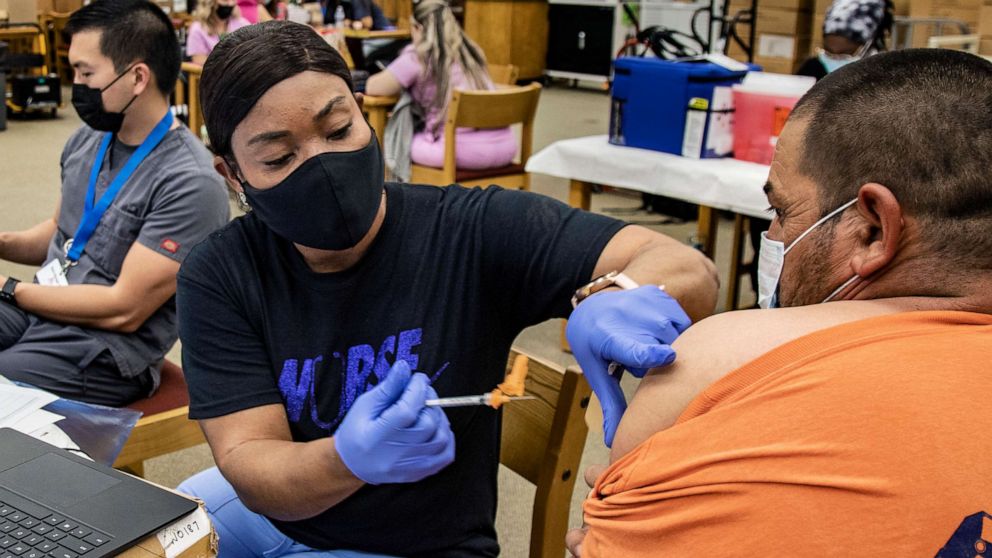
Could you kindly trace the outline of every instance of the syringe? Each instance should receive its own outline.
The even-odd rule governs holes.
[[[507,396],[497,392],[498,398],[494,399],[494,392],[484,394],[479,395],[448,397],[444,398],[430,399],[425,402],[425,406],[448,407],[481,406],[490,406],[494,408],[498,408],[504,403],[511,401],[518,400],[535,399],[535,396]]]

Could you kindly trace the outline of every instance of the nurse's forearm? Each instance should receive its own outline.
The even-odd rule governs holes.
[[[283,521],[298,521],[315,516],[336,505],[359,490],[365,483],[353,475],[341,460],[335,449],[333,437],[304,443],[272,440],[261,440],[245,442],[217,461],[225,477],[235,488],[243,503],[254,512]]]

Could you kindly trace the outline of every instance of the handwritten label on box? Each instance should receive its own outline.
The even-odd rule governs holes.
[[[157,537],[165,552],[166,558],[176,558],[202,538],[210,535],[210,525],[208,516],[203,508],[198,508],[196,511],[165,527],[157,533]]]

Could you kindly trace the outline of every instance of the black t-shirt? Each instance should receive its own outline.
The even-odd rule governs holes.
[[[493,187],[485,190],[387,184],[387,211],[382,228],[362,261],[346,271],[324,275],[312,272],[292,244],[277,236],[252,214],[235,220],[195,248],[179,273],[178,298],[184,369],[191,396],[190,417],[199,420],[267,404],[285,405],[294,441],[308,441],[332,435],[355,398],[376,384],[398,357],[433,379],[433,386],[441,397],[485,393],[502,380],[511,343],[524,327],[555,317],[567,317],[574,289],[588,282],[603,248],[624,225],[613,219],[579,211],[547,197]],[[499,448],[499,414],[486,406],[446,410],[456,439],[456,462],[435,475],[414,484],[367,485],[346,500],[309,520],[273,523],[290,538],[317,549],[348,549],[405,556],[457,557],[498,555],[494,526]]]

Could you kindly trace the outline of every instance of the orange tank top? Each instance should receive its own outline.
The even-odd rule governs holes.
[[[807,556],[992,557],[992,428],[992,315],[964,312],[909,312],[857,321],[817,332],[779,347],[722,378],[695,399],[671,428],[655,434],[605,471],[583,508],[589,528],[583,547],[584,557],[766,557]]]

